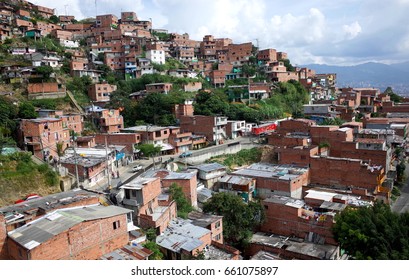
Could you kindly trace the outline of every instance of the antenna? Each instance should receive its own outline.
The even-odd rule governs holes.
[[[65,10],[65,14],[67,17],[67,8],[68,4],[66,4],[65,6],[64,4]]]
[[[97,0],[95,0],[95,15],[97,18]]]

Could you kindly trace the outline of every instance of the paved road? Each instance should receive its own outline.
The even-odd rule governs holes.
[[[409,165],[407,162],[405,171],[406,181],[404,186],[401,191],[401,196],[393,203],[391,207],[392,211],[398,213],[402,213],[409,212]]]
[[[152,159],[138,159],[126,166],[119,167],[119,172],[120,178],[110,178],[110,182],[112,187],[116,187],[118,184],[123,183],[136,177],[137,177],[150,168],[152,168],[153,163]],[[99,191],[105,191],[108,187],[108,179],[107,177],[102,180],[98,182],[95,186],[91,187],[90,190]],[[227,140],[226,144],[234,142],[240,142],[245,150],[247,144],[251,144],[251,141],[257,139],[251,139],[248,137],[240,137],[233,140]],[[213,149],[219,149],[223,146],[216,145],[198,150],[192,150],[192,158],[196,155],[201,155],[208,152]],[[155,165],[156,168],[159,168],[160,163],[159,159],[161,158],[163,163],[172,158],[175,160],[179,160],[178,155],[166,155],[159,157],[154,157],[157,162]],[[138,164],[144,166],[144,170],[135,173],[131,172],[133,166]],[[183,162],[183,159],[180,160]]]

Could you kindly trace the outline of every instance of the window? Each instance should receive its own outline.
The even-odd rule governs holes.
[[[264,208],[267,209],[268,209],[268,205],[264,205]]]
[[[220,227],[221,225],[220,221],[218,221],[217,223],[216,221],[215,227],[216,229]]]
[[[215,240],[218,241],[221,239],[221,234],[219,234],[215,236]]]
[[[113,229],[115,230],[120,228],[120,221],[118,220],[114,222],[113,223]]]

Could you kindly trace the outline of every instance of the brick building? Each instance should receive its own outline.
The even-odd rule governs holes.
[[[198,176],[199,180],[203,183],[205,187],[212,190],[222,176],[226,175],[226,168],[225,166],[218,163],[206,163],[208,164],[203,164],[195,166],[193,166],[190,168],[198,170]]]
[[[274,49],[264,49],[266,50],[261,50],[257,53],[257,57],[258,61],[260,61],[265,64],[270,64],[268,63],[277,61],[277,51]]]
[[[239,44],[229,44],[227,48],[228,50],[227,54],[227,58],[228,62],[234,65],[240,65],[243,63],[247,62],[252,54],[252,50],[253,46],[251,42],[247,43]]]
[[[224,140],[228,139],[226,132],[227,118],[220,116],[209,116],[196,115],[192,116],[180,116],[180,127],[181,131],[188,131],[193,132],[193,134],[205,135],[208,141],[216,142],[216,144],[221,144]]]
[[[78,155],[67,156],[60,159],[60,162],[62,166],[68,169],[71,174],[76,174],[78,169],[78,176],[79,184],[86,187],[91,187],[95,185],[100,181],[104,179],[108,174],[106,159],[104,158],[84,157],[78,154]]]
[[[171,83],[153,83],[151,84],[147,84],[145,85],[146,91],[148,94],[151,93],[160,93],[167,94],[172,90],[173,84]]]
[[[133,155],[135,151],[135,150],[134,146],[140,143],[141,143],[141,135],[138,133],[114,133],[112,134],[96,134],[95,137],[95,142],[96,144],[105,145],[105,141],[106,139],[108,145],[114,145],[125,146],[126,151],[129,155]]]
[[[169,194],[169,189],[172,184],[176,184],[181,187],[183,192],[185,196],[188,200],[191,206],[197,207],[197,172],[194,170],[190,170],[187,172],[173,172],[166,170],[158,170],[153,173],[151,177],[157,177],[161,178],[162,191]]]
[[[133,210],[133,220],[140,226],[144,228],[154,228],[159,236],[167,227],[170,221],[176,217],[176,203],[173,201],[160,201],[158,198],[161,193],[161,185],[160,178],[143,178],[139,177],[126,184],[122,185],[120,188],[122,194],[120,195],[123,197],[122,202],[126,208]]]
[[[348,188],[353,191],[361,191],[363,196],[376,195],[378,192],[378,187],[381,186],[385,179],[386,179],[384,166],[366,163],[360,159],[340,158],[332,157],[312,156],[310,168],[311,176],[311,184],[315,184],[327,186],[341,187]],[[379,200],[386,196],[387,200],[390,193],[388,192],[384,194],[380,193]],[[322,170],[326,170],[326,172],[322,172]]]
[[[167,127],[163,127],[148,125],[140,125],[142,126],[129,127],[121,130],[121,132],[130,133],[137,133],[141,135],[141,140],[143,143],[159,145],[166,144],[168,143],[168,141],[170,133],[170,129]]]
[[[311,129],[311,126],[315,126],[316,122],[312,120],[306,119],[291,119],[287,120],[284,120],[279,122],[279,124],[277,128],[277,132],[281,134],[291,133],[295,132],[300,133],[298,132],[309,134]]]
[[[238,260],[240,252],[236,249],[225,245],[220,245],[220,243],[212,241],[212,231],[203,227],[195,225],[188,220],[177,219],[172,221],[164,233],[156,238],[156,242],[159,246],[166,259],[173,260],[189,259],[194,256],[203,251],[205,255],[205,259],[222,260]]]
[[[170,133],[168,141],[170,145],[172,145],[175,149],[175,153],[181,153],[190,150],[192,147],[192,133],[190,132],[183,132],[185,133],[180,132],[180,128],[178,127],[170,127]]]
[[[246,202],[251,201],[255,195],[256,185],[256,179],[240,176],[226,175],[218,179],[217,185],[216,189],[220,192],[225,192],[232,193],[239,196]]]
[[[88,91],[88,95],[93,102],[97,105],[102,105],[110,101],[110,96],[115,90],[116,92],[117,86],[115,85],[111,85],[107,83],[104,83],[100,84],[93,84],[89,86]]]
[[[289,165],[277,165],[261,163],[256,163],[246,168],[232,172],[233,175],[249,177],[256,179],[256,191],[259,197],[263,198],[267,198],[274,194],[275,194],[301,199],[302,193],[302,187],[307,186],[310,182],[310,172],[309,168]]]
[[[60,97],[62,97],[59,95],[65,96],[65,88],[63,88],[61,84],[55,83],[30,83],[29,85],[28,83],[27,91],[29,95],[29,98],[34,98],[38,95],[41,94],[46,95],[51,97],[48,98],[52,98],[51,95],[56,95]]]
[[[8,238],[7,240],[7,232],[10,232],[47,214],[56,211],[56,210],[71,207],[83,207],[89,205],[94,205],[99,203],[99,196],[100,195],[83,190],[76,189],[54,194],[26,201],[23,203],[15,204],[0,208],[0,259],[10,259],[7,247]]]
[[[206,214],[202,212],[193,211],[188,214],[188,218],[191,222],[193,225],[205,228],[211,231],[211,237],[212,241],[222,244],[224,243],[223,234],[223,216],[221,216]]]
[[[96,259],[107,253],[122,247],[129,242],[128,227],[128,223],[132,223],[129,217],[130,210],[114,206],[90,206],[81,208],[71,208],[55,211],[12,231],[8,233],[8,249],[11,259],[30,260],[51,260],[66,259],[79,260]]]
[[[262,203],[265,209],[265,220],[261,227],[261,231],[273,233],[278,235],[289,236],[293,236],[316,243],[337,245],[332,232],[334,214],[336,213],[327,211],[323,212],[316,211],[310,207],[302,200],[298,200],[284,196],[272,195],[272,196],[262,201]],[[344,204],[342,208],[346,208]]]
[[[103,109],[92,107],[94,108],[90,111],[91,117],[96,126],[100,129],[100,132],[105,133],[118,133],[124,126],[123,122],[123,118],[118,109]]]
[[[96,27],[99,28],[99,27],[104,28],[110,28],[114,26],[117,26],[118,22],[118,18],[115,15],[109,14],[105,15],[97,15],[96,18]]]
[[[266,233],[259,232],[252,235],[248,249],[245,251],[246,257],[250,257],[250,260],[293,260],[337,260],[341,259],[339,246],[327,244],[318,244],[306,241],[303,241],[298,238],[294,238],[274,235]],[[342,259],[347,259],[343,254]]]
[[[62,151],[70,145],[70,135],[69,128],[63,124],[63,120],[59,118],[39,118],[37,119],[23,119],[20,124],[20,136],[19,141],[21,146],[34,154],[37,157],[43,160],[47,160],[55,158],[58,158],[58,151],[57,144],[62,146]]]

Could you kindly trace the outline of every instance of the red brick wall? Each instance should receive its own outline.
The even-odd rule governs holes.
[[[5,219],[3,215],[0,215],[0,260],[8,259],[7,240],[6,242],[7,236],[6,226],[5,223]]]
[[[37,83],[35,84],[29,84],[27,89],[29,94],[34,93],[48,93],[59,92],[58,85],[57,83]]]
[[[279,235],[289,236],[293,235],[305,239],[311,231],[325,238],[325,243],[332,244],[337,244],[334,239],[332,232],[333,220],[331,216],[326,217],[325,221],[317,221],[314,217],[308,220],[301,217],[302,209],[295,208],[290,206],[263,201],[262,204],[266,207],[265,212],[266,218],[261,227],[261,231],[266,232],[270,232]]]
[[[316,157],[312,157],[311,160],[310,170],[311,174],[311,184],[319,184],[331,186],[351,186],[364,188],[370,191],[373,191],[377,185],[377,176],[384,173],[384,169],[372,172],[365,166],[361,166],[360,160],[353,160],[337,158]],[[326,170],[326,172],[322,172],[322,170]]]
[[[223,218],[220,218],[219,220],[215,222],[210,225],[210,229],[212,233],[212,238],[214,242],[222,244],[224,243],[223,232]],[[220,234],[220,240],[216,240],[215,237]],[[217,228],[216,229],[216,225],[219,221],[220,222],[220,226]]]
[[[303,166],[309,166],[310,162],[310,156],[318,154],[318,147],[316,146],[312,148],[306,147],[302,149],[296,148],[295,149],[291,148],[276,148],[275,151],[279,153],[279,158],[278,163],[281,164],[293,164]]]
[[[277,127],[277,132],[283,134],[296,132],[309,133],[310,133],[311,127],[311,126],[316,124],[316,122],[311,120],[285,120],[280,122],[278,128]]]
[[[128,153],[133,153],[133,145],[141,142],[141,135],[138,133],[119,133],[117,134],[96,134],[95,137],[95,142],[98,144],[105,144],[105,137],[106,135],[108,145],[122,145],[126,146],[126,151],[127,149]]]
[[[152,216],[151,216],[144,214],[140,214],[139,217],[139,225],[143,228],[159,228],[159,234],[163,233],[166,228],[171,220],[177,217],[177,214],[176,203],[173,201],[169,202],[160,202],[159,205],[162,206],[168,206],[168,209],[155,221],[152,220]]]
[[[308,138],[304,138],[287,136],[277,133],[272,133],[272,134],[268,136],[268,143],[269,145],[278,146],[294,147],[295,146],[307,146],[308,144]]]
[[[196,176],[193,176],[190,180],[186,179],[176,180],[178,179],[172,179],[166,180],[168,179],[162,179],[162,185],[164,188],[168,188],[174,183],[175,183],[182,187],[182,190],[184,194],[192,206],[197,206],[197,180]]]
[[[127,229],[127,223],[126,214],[109,218],[85,222],[75,226],[68,230],[58,235],[29,251],[29,259],[36,260],[79,259],[89,260],[96,259],[105,254],[124,246],[129,240]],[[11,240],[8,243],[12,259],[27,259],[26,249],[22,248],[22,254],[21,258],[18,253],[18,248],[21,248],[15,241]],[[113,222],[118,221],[119,220],[120,225],[119,229],[113,230]]]
[[[195,134],[201,134],[206,136],[209,141],[214,141],[213,136],[213,129],[215,125],[215,117],[211,116],[201,116],[197,115],[192,117],[188,116],[181,116],[180,119],[180,127],[182,132],[189,131],[193,132]]]

